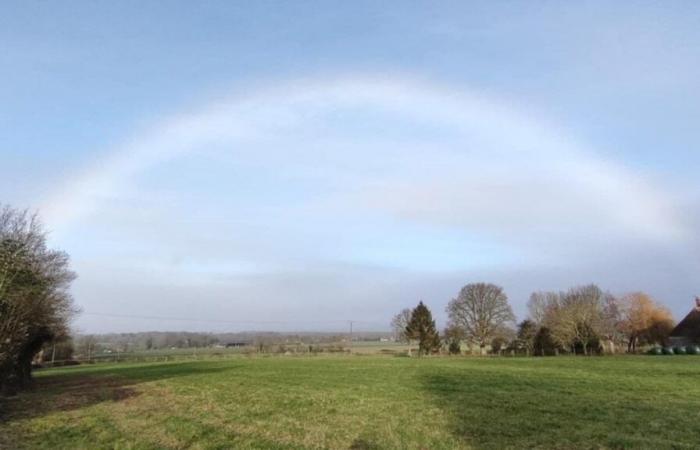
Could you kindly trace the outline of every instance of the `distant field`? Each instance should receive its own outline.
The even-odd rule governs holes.
[[[253,344],[240,347],[204,347],[182,348],[167,348],[148,350],[133,350],[126,352],[102,352],[92,355],[88,358],[82,354],[75,359],[82,362],[166,362],[180,360],[223,357],[235,355],[247,355],[259,353],[257,347]],[[271,345],[263,352],[272,354],[283,353],[299,354],[308,353],[343,353],[370,354],[389,354],[406,353],[409,349],[417,351],[417,345],[410,346],[404,343],[372,341],[353,341],[352,346],[345,342],[316,343],[312,344],[300,343],[276,343]],[[57,361],[57,365],[62,365],[65,361]]]
[[[0,445],[9,448],[117,448],[130,449],[185,448],[297,449],[314,448],[350,449],[569,448],[697,448],[700,442],[700,358],[691,356],[650,357],[467,358],[409,358],[376,356],[318,356],[232,357],[228,359],[162,363],[97,365],[47,370],[37,373],[37,390],[4,401],[0,429]]]

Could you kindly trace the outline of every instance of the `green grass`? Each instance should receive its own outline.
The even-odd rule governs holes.
[[[79,355],[78,360],[84,363],[129,362],[165,362],[181,360],[208,358],[222,358],[240,355],[259,355],[256,345],[245,345],[247,346],[230,348],[222,347],[165,348],[149,350],[137,349],[126,352],[118,352],[114,351],[109,353],[102,351],[92,355],[89,359],[83,355]],[[321,354],[325,355],[345,353],[364,354],[381,354],[388,355],[400,353],[405,353],[410,350],[417,351],[417,347],[395,342],[365,341],[354,341],[350,349],[348,342],[333,342],[315,343],[311,344],[305,343],[283,343],[270,345],[266,353],[271,354],[277,354],[290,353],[296,355],[309,354],[309,346],[312,346],[316,355]],[[63,361],[58,361],[56,366],[60,366]],[[339,347],[344,351],[338,351]]]
[[[370,356],[285,357],[281,356],[166,363],[102,365],[46,370],[37,374],[37,389],[3,401],[0,425],[0,448],[115,448],[124,449],[195,448],[290,449],[321,448],[343,449],[574,448],[697,448],[700,438],[700,358],[689,356],[662,357],[458,358],[409,358]]]

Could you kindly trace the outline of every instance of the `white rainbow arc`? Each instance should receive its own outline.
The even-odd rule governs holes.
[[[363,108],[446,125],[462,130],[483,130],[501,140],[503,155],[517,155],[533,161],[540,160],[578,189],[603,202],[608,216],[600,220],[612,220],[631,232],[650,239],[681,239],[689,232],[675,213],[670,198],[665,192],[619,165],[604,159],[547,121],[520,110],[505,102],[459,88],[432,83],[402,75],[384,76],[354,75],[350,76],[311,78],[271,84],[241,95],[230,96],[189,112],[168,117],[144,133],[133,137],[111,151],[109,156],[73,179],[43,202],[42,212],[49,227],[55,230],[64,230],[100,209],[100,198],[117,194],[133,178],[153,167],[195,150],[212,141],[234,142],[241,138],[253,138],[275,127],[303,127],[306,121],[343,108]]]

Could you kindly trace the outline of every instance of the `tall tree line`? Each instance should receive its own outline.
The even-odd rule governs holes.
[[[68,323],[75,310],[68,290],[76,275],[69,269],[69,258],[66,253],[48,248],[46,242],[46,234],[37,217],[27,212],[0,205],[0,392],[11,393],[27,384],[31,378],[31,364],[34,357],[48,341],[64,339],[68,334]]]
[[[564,353],[588,355],[605,351],[614,353],[623,348],[632,353],[636,351],[639,345],[664,344],[673,328],[674,322],[669,310],[644,293],[638,292],[616,297],[593,284],[574,287],[562,292],[534,292],[528,302],[529,317],[518,324],[514,331],[515,318],[506,294],[500,286],[488,283],[473,283],[464,286],[447,305],[448,324],[443,333],[440,346],[445,346],[450,354],[460,354],[462,341],[478,347],[483,355],[489,346],[492,352],[497,352],[502,348],[527,354],[540,356]],[[437,334],[415,332],[416,327],[407,326],[417,317],[430,317],[422,322],[427,326],[434,322],[423,302],[413,311],[405,309],[394,317],[392,325],[397,340],[406,341],[417,340],[421,349],[430,347],[431,353],[436,351]]]
[[[518,328],[527,346],[533,350],[535,354],[547,354],[555,349],[568,352],[588,354],[605,350],[615,353],[617,346],[626,346],[627,352],[634,352],[639,344],[663,344],[673,328],[674,322],[670,311],[646,294],[638,292],[625,295],[619,298],[603,291],[596,284],[572,288],[565,292],[537,292],[532,294],[528,303],[530,319],[521,323]],[[534,335],[530,331],[533,327],[537,330]]]

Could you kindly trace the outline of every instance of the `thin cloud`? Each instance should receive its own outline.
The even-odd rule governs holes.
[[[165,162],[198,150],[210,143],[228,142],[234,145],[244,139],[250,140],[275,132],[284,134],[339,110],[354,108],[391,114],[417,121],[451,127],[463,136],[478,136],[483,141],[453,160],[465,165],[427,175],[423,180],[389,175],[388,180],[365,180],[375,200],[373,206],[381,205],[403,217],[425,216],[429,220],[500,228],[535,222],[564,225],[589,224],[592,212],[601,228],[616,228],[644,239],[679,241],[688,235],[687,225],[678,218],[671,195],[617,164],[603,160],[549,123],[497,99],[491,99],[468,90],[416,80],[405,76],[380,77],[361,75],[336,78],[296,80],[259,88],[253,92],[213,103],[191,113],[174,115],[144,134],[131,139],[112,151],[110,156],[68,183],[59,193],[46,200],[42,209],[48,225],[59,232],[98,212],[103,199],[117,196],[128,190],[133,178]]]
[[[422,296],[438,309],[466,282],[484,278],[504,285],[520,312],[530,291],[595,281],[614,290],[645,289],[661,297],[668,292],[674,305],[684,305],[681,293],[689,290],[693,278],[669,262],[692,258],[687,249],[697,247],[688,220],[679,214],[675,194],[615,161],[607,160],[549,120],[532,114],[528,109],[466,89],[403,76],[356,75],[279,82],[220,99],[189,112],[169,116],[146,132],[128,139],[46,201],[42,213],[54,237],[90,241],[90,246],[69,248],[81,277],[75,285],[75,296],[85,310],[118,313],[131,310],[156,315],[166,307],[175,316],[194,311],[202,317],[235,316],[280,320],[312,311],[320,318],[359,316],[379,321]],[[195,165],[203,176],[190,184],[187,174]],[[674,272],[673,281],[659,271],[661,263]],[[194,184],[203,180],[209,184],[201,189]]]

